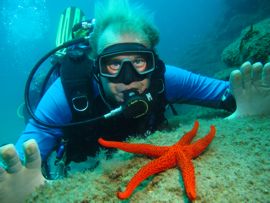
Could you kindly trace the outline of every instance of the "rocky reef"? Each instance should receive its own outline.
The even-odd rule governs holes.
[[[245,59],[253,61],[260,61],[265,62],[268,55],[269,51],[264,53],[264,49],[269,43],[264,35],[270,28],[268,19],[270,18],[270,0],[224,0],[223,14],[221,18],[217,19],[215,26],[206,37],[195,43],[191,43],[189,47],[178,57],[179,62],[175,64],[195,72],[199,72],[201,74],[213,76],[218,73],[224,75],[222,78],[228,78],[229,75],[227,69],[230,68],[238,68]],[[242,37],[246,34],[247,35],[242,42],[241,47],[241,56],[239,56],[239,49]],[[254,38],[254,44],[250,45],[250,41],[245,39],[250,37],[250,33],[252,36],[252,41]],[[233,47],[229,45],[238,42],[238,44]],[[253,34],[259,29],[258,35]],[[230,47],[230,51],[227,51],[228,47]],[[223,73],[224,70],[227,73]],[[263,27],[261,31],[261,26]]]
[[[225,64],[229,66],[240,66],[243,62],[248,61],[254,62],[259,61],[265,63],[269,61],[270,51],[269,47],[270,43],[270,17],[256,24],[248,26],[242,31],[240,36],[235,41],[225,48],[222,54],[222,59]]]

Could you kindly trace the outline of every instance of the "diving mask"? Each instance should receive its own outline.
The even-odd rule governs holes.
[[[147,48],[141,44],[137,43],[120,43],[122,44],[117,44],[110,46],[103,50],[103,52],[97,57],[96,65],[101,76],[106,77],[112,82],[126,83],[127,84],[133,81],[140,81],[150,76],[150,75],[155,69],[156,63],[156,59],[155,54],[153,50]]]

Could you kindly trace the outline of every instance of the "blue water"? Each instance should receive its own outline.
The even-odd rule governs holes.
[[[0,0],[0,65],[1,69],[0,76],[0,88],[1,92],[0,109],[0,145],[6,143],[14,143],[24,128],[24,121],[17,116],[17,108],[23,101],[24,85],[30,70],[38,59],[55,46],[55,38],[59,16],[64,9],[69,6],[77,6],[81,8],[89,18],[93,17],[93,10],[95,1],[85,0],[59,0],[55,1],[43,0]],[[180,57],[190,46],[200,42],[209,36],[213,37],[213,33],[216,29],[218,22],[224,21],[225,13],[228,12],[227,0],[173,0],[169,1],[159,0],[137,0],[137,2],[142,3],[155,14],[155,22],[160,31],[161,37],[161,41],[158,47],[158,52],[163,60],[167,63],[181,66]],[[190,63],[191,67],[194,64]]]

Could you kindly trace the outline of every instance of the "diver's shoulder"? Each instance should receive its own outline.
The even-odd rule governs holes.
[[[167,64],[165,64],[166,69],[165,74],[165,75],[168,74],[166,75],[170,74],[168,75],[173,74],[183,74],[188,73],[191,71],[187,71],[185,68],[173,65]]]

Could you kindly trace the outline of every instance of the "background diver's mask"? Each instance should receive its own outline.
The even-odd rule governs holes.
[[[141,81],[145,79],[150,77],[151,73],[155,70],[156,62],[156,56],[153,50],[147,48],[141,44],[137,43],[119,43],[121,44],[116,44],[108,47],[104,49],[102,53],[97,57],[96,64],[97,70],[101,76],[108,78],[110,82],[117,83],[121,83],[128,84],[135,81]]]

